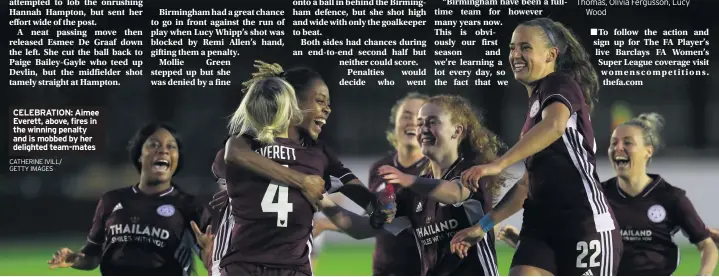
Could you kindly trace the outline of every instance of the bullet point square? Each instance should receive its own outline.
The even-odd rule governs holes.
[[[597,35],[597,29],[593,28],[590,30],[590,34],[593,36]]]

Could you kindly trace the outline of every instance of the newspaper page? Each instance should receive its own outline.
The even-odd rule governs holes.
[[[6,227],[0,230],[0,271],[5,275],[390,275],[717,275],[719,219],[715,214],[719,173],[719,85],[714,46],[719,2],[711,0],[8,0],[6,38],[8,80],[2,102],[6,112],[0,195]]]

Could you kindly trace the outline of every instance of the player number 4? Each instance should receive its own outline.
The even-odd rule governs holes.
[[[274,182],[276,181],[271,181],[267,188],[261,203],[262,211],[265,212],[270,212],[277,213],[277,227],[287,227],[287,224],[289,213],[293,211],[293,204],[289,202],[289,188],[285,185],[280,185]],[[277,195],[277,202],[273,201]]]
[[[589,267],[590,268],[599,267],[600,264],[597,259],[601,253],[601,249],[599,240],[593,240],[588,242],[584,241],[580,241],[577,243],[576,250],[582,252],[577,256],[576,265],[577,268],[585,268]],[[589,265],[585,260],[591,249],[593,253],[588,259]]]

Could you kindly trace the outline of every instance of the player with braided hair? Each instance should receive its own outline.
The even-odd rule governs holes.
[[[269,186],[263,197],[257,196],[261,202],[256,204],[262,207],[262,213],[277,213],[279,220],[285,220],[283,224],[296,224],[295,216],[306,217],[304,212],[296,211],[293,207],[301,201],[318,205],[324,191],[333,191],[331,184],[340,184],[339,191],[362,207],[368,207],[376,202],[376,197],[366,189],[350,170],[344,167],[335,154],[317,140],[319,134],[331,111],[329,107],[329,90],[319,74],[309,68],[296,68],[284,71],[280,65],[257,61],[255,65],[257,69],[251,80],[244,83],[248,87],[245,91],[251,91],[252,87],[268,79],[279,79],[289,84],[295,93],[299,108],[302,112],[302,120],[287,130],[287,138],[293,143],[293,147],[259,151],[254,141],[259,137],[253,137],[236,128],[226,143],[224,158],[214,163],[228,163],[228,191],[231,198],[242,194],[232,194],[232,171],[238,177],[243,174],[251,173],[264,180],[269,180]],[[279,252],[272,255],[265,255],[257,260],[249,260],[247,251],[254,253],[266,248],[255,244],[261,242],[254,238],[255,234],[246,233],[241,230],[234,230],[230,245],[249,245],[253,243],[253,247],[231,248],[221,262],[225,274],[239,274],[249,269],[252,263],[252,268],[272,268],[287,262]],[[370,227],[369,218],[351,213],[333,204],[323,211],[335,223],[343,220],[346,216],[353,217],[354,224],[347,223],[337,226],[354,238],[364,238],[372,235],[377,231]],[[258,207],[248,207],[257,201],[230,201],[234,222],[242,228],[243,222],[249,215],[239,216],[244,210]],[[275,203],[275,192],[278,188],[287,186],[299,189],[306,199],[296,199],[278,198]],[[314,169],[321,156],[327,158],[326,163],[317,171],[299,171],[297,167],[285,167],[278,162],[294,164],[309,163]],[[300,266],[293,274],[311,274],[310,263],[307,259],[307,264],[301,265],[294,262],[293,266]],[[301,149],[321,149],[315,156],[299,155]],[[384,222],[388,217],[387,212],[375,212],[373,219]],[[305,258],[312,252],[313,244],[310,238],[304,251]],[[261,275],[275,275],[289,272],[261,271]],[[310,224],[305,233],[311,238],[312,227]],[[294,250],[288,252],[303,250],[300,246]],[[296,157],[289,153],[298,153]]]

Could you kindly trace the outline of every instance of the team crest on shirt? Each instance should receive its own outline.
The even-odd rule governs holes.
[[[530,109],[530,118],[534,118],[537,114],[539,111],[539,101],[537,100],[535,100],[532,105]]]
[[[647,215],[650,220],[655,223],[659,223],[663,221],[666,217],[666,211],[664,207],[660,205],[652,205],[648,210]]]
[[[157,211],[158,215],[165,217],[170,217],[175,214],[175,208],[174,206],[170,204],[165,204],[167,205],[162,205],[158,207],[156,211]]]

